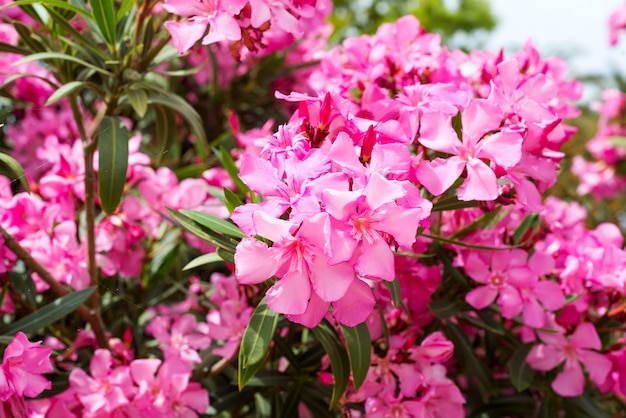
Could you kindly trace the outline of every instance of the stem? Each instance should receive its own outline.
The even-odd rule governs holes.
[[[34,259],[28,251],[20,245],[18,241],[0,225],[0,234],[4,241],[4,245],[12,251],[17,257],[23,261],[25,265],[38,275],[50,288],[58,297],[66,296],[71,292],[56,280],[47,269]],[[96,309],[88,307],[86,304],[82,304],[75,310],[84,320],[90,324],[99,346],[105,348],[109,348],[108,340],[100,313],[99,304]],[[94,293],[97,293],[97,286]]]

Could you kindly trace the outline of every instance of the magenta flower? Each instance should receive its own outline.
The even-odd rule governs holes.
[[[90,363],[91,378],[82,368],[77,368],[72,371],[69,378],[70,388],[74,390],[84,409],[88,414],[103,413],[109,413],[128,404],[136,390],[132,382],[127,365],[113,368],[113,360],[110,351],[103,349],[97,349],[94,354]]]
[[[476,99],[471,101],[467,108],[462,112],[463,140],[459,140],[451,124],[451,117],[442,113],[426,113],[422,118],[419,141],[422,145],[432,150],[452,154],[449,158],[437,158],[432,161],[424,161],[416,169],[416,177],[433,195],[441,195],[466,171],[468,176],[458,190],[458,198],[462,200],[495,200],[498,196],[498,183],[493,169],[482,160],[489,160],[505,169],[511,168],[520,162],[522,138],[518,133],[505,131],[490,133],[500,129],[502,114],[498,107],[485,100]]]
[[[52,351],[49,347],[40,347],[41,342],[35,343],[30,343],[24,333],[19,331],[5,350],[2,364],[0,368],[0,402],[6,401],[14,395],[33,397],[38,395],[44,390],[51,388],[51,383],[41,374],[52,372],[53,368],[50,357]]]
[[[598,386],[603,384],[612,368],[612,362],[604,355],[591,350],[601,350],[602,344],[592,323],[582,323],[568,339],[562,334],[556,334],[544,332],[539,334],[544,343],[534,346],[527,357],[528,364],[534,369],[544,371],[552,370],[560,364],[565,362],[564,368],[557,376],[552,385],[553,390],[561,396],[578,396],[583,393],[585,381],[582,369],[580,365],[582,363],[588,370],[590,379]]]
[[[209,399],[207,391],[201,388],[198,383],[190,382],[191,368],[188,363],[182,362],[178,359],[167,360],[162,365],[160,359],[136,359],[129,365],[132,378],[139,388],[133,402],[136,407],[142,412],[142,416],[149,416],[169,418],[196,418],[198,413],[205,413],[209,405]]]

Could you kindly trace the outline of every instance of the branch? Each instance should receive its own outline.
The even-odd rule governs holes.
[[[66,296],[71,292],[56,280],[49,271],[36,260],[32,256],[20,243],[0,225],[0,234],[4,241],[4,245],[8,248],[20,259],[24,262],[26,266],[38,275],[50,288],[58,297]],[[89,308],[84,304],[82,304],[75,310],[84,320],[90,324],[100,348],[108,348],[109,344],[106,335],[103,322],[98,309]]]

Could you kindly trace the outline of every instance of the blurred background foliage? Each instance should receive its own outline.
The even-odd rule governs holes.
[[[496,25],[496,20],[493,14],[488,0],[460,0],[456,1],[434,0],[385,0],[381,1],[373,0],[334,0],[334,12],[331,18],[331,23],[336,27],[331,42],[339,42],[346,37],[366,33],[374,33],[381,23],[394,21],[402,16],[410,14],[416,16],[427,31],[440,33],[444,42],[449,41],[452,37],[460,32],[466,35],[472,35],[478,32],[486,33],[494,29]]]

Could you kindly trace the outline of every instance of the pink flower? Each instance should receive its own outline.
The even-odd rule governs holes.
[[[482,159],[490,160],[505,169],[511,168],[520,161],[522,138],[518,133],[503,131],[491,134],[490,132],[500,129],[502,114],[498,107],[485,100],[472,100],[462,114],[463,133],[461,142],[452,127],[450,117],[441,113],[428,113],[423,116],[419,142],[431,150],[453,154],[448,158],[422,162],[416,169],[416,177],[432,194],[439,195],[446,191],[462,174],[465,169],[468,177],[458,190],[458,197],[462,200],[494,200],[499,196],[497,179],[492,167],[488,166]]]
[[[591,350],[601,350],[602,345],[593,324],[585,322],[579,325],[573,334],[567,340],[564,335],[544,332],[540,333],[541,338],[545,343],[534,346],[527,357],[527,362],[532,368],[543,371],[550,371],[565,361],[564,368],[557,376],[552,385],[553,390],[561,396],[578,396],[583,393],[585,381],[580,362],[588,369],[590,379],[597,385],[603,384],[612,368],[612,362],[604,355]]]
[[[168,418],[188,418],[197,417],[196,412],[200,414],[205,413],[209,405],[209,399],[207,391],[201,388],[199,383],[189,382],[191,375],[191,368],[188,364],[174,358],[166,361],[161,364],[161,360],[155,359],[137,359],[130,363],[130,374],[139,388],[133,403],[141,411],[143,416],[150,416]]]
[[[618,8],[610,15],[608,24],[609,26],[609,40],[610,44],[614,46],[618,43],[618,32],[621,30],[626,29],[626,5],[623,5]]]
[[[197,322],[195,317],[191,314],[176,316],[172,324],[170,319],[159,316],[151,320],[146,328],[147,332],[153,335],[160,343],[160,347],[167,359],[171,357],[177,357],[182,359],[187,362],[193,362],[200,363],[201,361],[198,351],[209,347],[211,340],[207,335],[208,328],[206,324]]]
[[[90,366],[91,378],[83,369],[77,368],[72,371],[69,378],[70,388],[75,391],[77,397],[88,414],[104,413],[109,413],[128,404],[137,389],[133,386],[128,367],[124,366],[113,367],[113,361],[110,350],[97,349],[91,359]]]
[[[14,338],[5,350],[2,364],[0,370],[0,402],[6,401],[14,395],[33,397],[39,395],[43,390],[51,388],[51,383],[41,374],[52,372],[53,368],[50,358],[52,350],[47,347],[40,347],[41,342],[35,343],[30,343],[24,333],[18,332]]]

